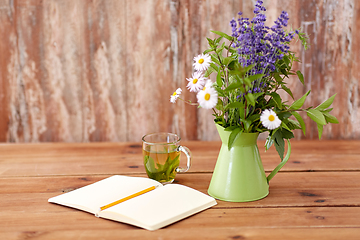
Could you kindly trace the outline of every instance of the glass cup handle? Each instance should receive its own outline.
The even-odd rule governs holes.
[[[177,151],[181,151],[186,155],[187,159],[187,167],[185,168],[178,167],[176,168],[176,172],[187,172],[189,169],[191,165],[191,152],[187,147],[183,146],[179,146],[177,150]]]

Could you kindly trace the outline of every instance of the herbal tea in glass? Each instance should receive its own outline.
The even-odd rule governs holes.
[[[177,172],[185,172],[190,168],[191,155],[190,151],[185,147],[179,145],[180,139],[176,134],[168,133],[155,133],[143,136],[143,152],[144,164],[146,172],[149,178],[153,179],[164,184],[173,182]],[[179,167],[180,161],[180,155],[181,151],[185,153],[187,157],[187,168],[185,169]]]
[[[180,161],[180,152],[175,152],[177,151],[166,153],[168,152],[148,152],[143,149],[144,163],[145,169],[149,177],[157,181],[162,182],[172,182],[176,175],[176,169],[179,165]]]

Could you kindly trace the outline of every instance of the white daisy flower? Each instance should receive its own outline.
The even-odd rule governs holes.
[[[215,107],[217,103],[218,99],[218,95],[216,90],[212,87],[207,87],[203,90],[199,91],[197,95],[198,102],[201,107],[206,109],[210,109]]]
[[[187,88],[188,88],[190,92],[197,92],[201,90],[204,87],[206,78],[205,78],[201,72],[194,72],[191,78],[187,78],[187,81],[189,81],[188,85],[187,83]]]
[[[281,125],[281,121],[273,110],[266,109],[261,113],[260,120],[261,121],[263,126],[270,130],[276,129],[277,128]]]
[[[211,61],[211,56],[207,54],[201,54],[196,57],[194,57],[194,59],[195,63],[193,65],[196,71],[204,71],[208,69],[210,65]]]
[[[179,88],[171,95],[170,100],[171,103],[175,103],[177,99],[178,99],[180,94],[181,94],[182,90],[183,89]]]
[[[213,84],[213,82],[209,79],[207,79],[205,83],[204,88],[201,90],[205,90],[207,88],[211,88]]]

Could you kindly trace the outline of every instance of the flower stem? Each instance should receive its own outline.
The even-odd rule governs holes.
[[[181,100],[190,105],[197,106],[200,104],[198,103],[193,103],[189,100],[185,100],[181,98],[177,98],[180,100]]]

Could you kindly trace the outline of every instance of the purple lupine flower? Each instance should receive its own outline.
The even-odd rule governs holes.
[[[235,28],[234,19],[231,21],[232,31],[237,40],[232,46],[237,49],[239,55],[238,60],[243,67],[246,67],[254,64],[256,66],[246,74],[251,75],[262,73],[266,76],[276,69],[275,65],[276,61],[283,59],[284,55],[288,52],[289,48],[288,43],[293,39],[295,34],[292,33],[288,34],[282,29],[288,25],[289,16],[288,18],[288,12],[282,11],[280,15],[272,27],[265,26],[266,16],[260,11],[266,11],[266,9],[263,5],[263,1],[256,1],[254,11],[255,15],[251,21],[247,18],[240,17],[237,21],[239,21]],[[256,93],[257,92],[262,90],[259,88],[255,88]],[[242,12],[239,12],[239,16],[241,16]],[[298,34],[298,29],[294,32]]]

